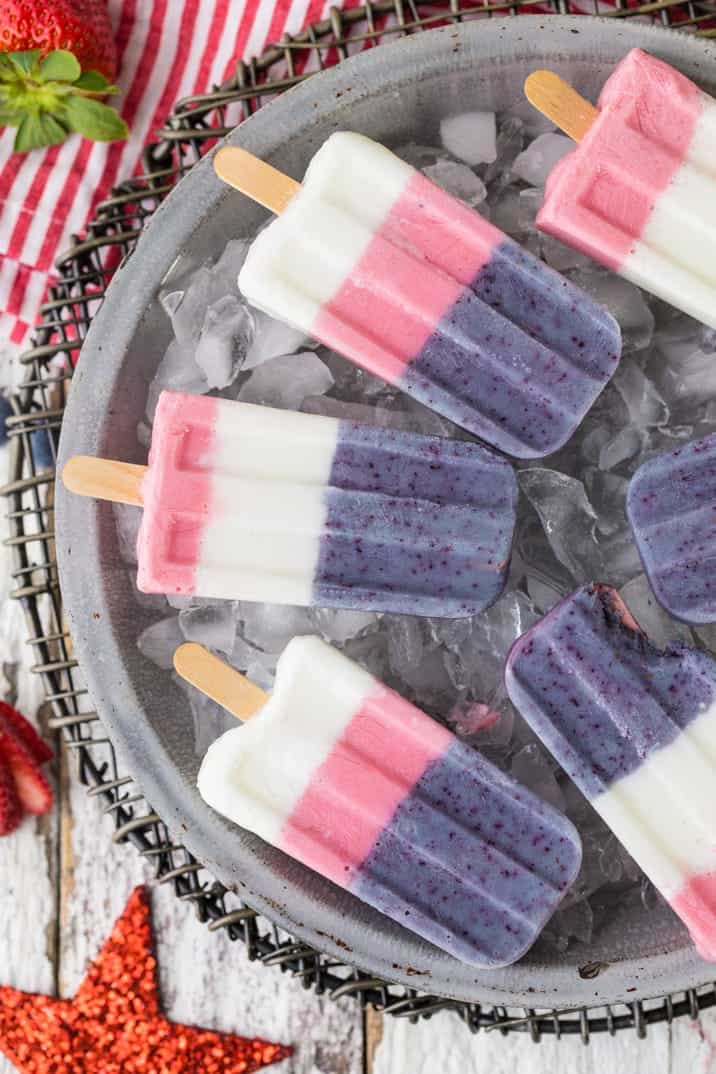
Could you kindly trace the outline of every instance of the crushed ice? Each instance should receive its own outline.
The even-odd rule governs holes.
[[[469,204],[610,308],[624,332],[625,356],[616,375],[569,444],[549,459],[518,465],[522,492],[509,585],[497,605],[468,620],[419,619],[354,611],[145,596],[132,587],[138,602],[157,618],[137,639],[141,652],[163,670],[171,668],[174,648],[186,639],[207,644],[263,688],[270,689],[279,655],[292,636],[316,632],[455,730],[461,737],[567,814],[581,831],[585,853],[579,879],[544,934],[561,951],[574,939],[586,944],[613,907],[630,901],[651,910],[659,896],[509,703],[502,682],[503,663],[512,641],[580,583],[603,579],[617,586],[639,620],[658,645],[675,639],[716,651],[716,627],[692,629],[671,619],[653,599],[632,540],[623,507],[628,479],[644,459],[716,430],[716,334],[606,271],[554,239],[537,233],[535,222],[548,172],[572,145],[526,103],[496,121],[490,113],[466,113],[442,121],[440,146],[406,145],[396,151],[443,188]],[[187,268],[159,297],[174,334],[148,391],[146,422],[139,423],[138,440],[146,448],[157,397],[164,387],[199,394],[211,391],[224,397],[440,435],[466,437],[455,426],[291,328],[246,305],[235,283],[249,244],[245,239],[230,240],[217,262]],[[200,753],[234,721],[191,686],[185,688],[194,719],[196,752]],[[139,510],[116,507],[117,532],[121,553],[133,577]]]

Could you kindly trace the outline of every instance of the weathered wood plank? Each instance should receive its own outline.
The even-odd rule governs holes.
[[[441,1014],[431,1020],[412,1026],[403,1020],[384,1018],[383,1034],[369,1074],[450,1074],[554,1074],[557,1070],[576,1074],[694,1074],[701,1069],[696,1065],[684,1066],[675,1063],[671,1048],[671,1030],[665,1026],[651,1028],[645,1040],[639,1041],[634,1033],[621,1032],[614,1037],[595,1036],[587,1047],[577,1039],[544,1040],[538,1045],[520,1036],[503,1037],[496,1032],[472,1035],[456,1015]],[[716,1067],[707,1067],[699,1074],[712,1074]]]
[[[50,816],[25,820],[21,828],[11,836],[0,840],[0,983],[34,991],[53,992],[56,978],[57,862],[58,812],[56,808]],[[10,559],[8,550],[1,543],[7,535],[7,520],[0,504],[0,696],[14,703],[31,721],[38,723],[36,716],[43,695],[39,678],[29,672],[32,654],[24,641],[25,625],[20,606],[7,598],[10,587]],[[6,480],[7,448],[0,449],[0,485]],[[12,1074],[14,1068],[0,1055],[0,1074]],[[50,779],[57,775],[48,768]]]
[[[336,1004],[319,998],[276,970],[247,962],[242,944],[233,944],[222,934],[212,934],[196,918],[190,907],[177,901],[170,887],[154,887],[152,898],[163,1001],[168,1015],[174,1019],[249,1035],[258,1035],[296,1045],[296,1056],[280,1068],[288,1074],[363,1074],[362,1018],[356,1003],[347,1002]],[[73,823],[63,871],[63,919],[60,968],[61,992],[69,995],[79,984],[88,960],[95,954],[134,885],[148,878],[148,871],[133,848],[112,846],[110,821],[102,818],[96,801],[89,801],[74,779],[68,789],[68,807]]]

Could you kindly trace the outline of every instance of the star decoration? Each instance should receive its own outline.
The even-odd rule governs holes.
[[[213,1074],[249,1074],[291,1055],[291,1048],[257,1039],[247,1038],[169,1022],[160,1009],[149,903],[146,888],[140,887],[134,890],[124,911],[72,1000],[64,1000],[21,992],[9,987],[0,987],[0,1051],[24,1074]]]

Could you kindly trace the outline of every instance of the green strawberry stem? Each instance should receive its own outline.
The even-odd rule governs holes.
[[[82,71],[79,62],[70,51],[55,50],[43,55],[39,49],[19,52],[0,53],[0,126],[17,128],[14,148],[19,153],[63,142],[72,131],[94,141],[110,141],[126,139],[129,128],[116,111],[101,99],[119,91],[100,72],[93,70]]]

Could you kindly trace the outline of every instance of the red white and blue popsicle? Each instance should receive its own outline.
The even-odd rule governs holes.
[[[504,966],[517,960],[531,945],[577,875],[582,843],[569,821],[356,664],[316,637],[293,638],[279,660],[275,690],[267,699],[233,670],[217,661],[197,677],[192,645],[177,650],[176,670],[244,718],[256,712],[246,725],[226,733],[209,748],[198,777],[199,792],[211,807],[459,959],[480,966]],[[226,687],[227,675],[237,684]]]
[[[213,398],[163,391],[157,407],[148,469],[87,457],[69,460],[62,478],[74,492],[140,504],[144,510],[138,541],[138,585],[141,591],[300,605],[313,605],[453,617],[473,615],[493,602],[503,590],[509,566],[518,489],[511,464],[479,445]],[[120,488],[112,490],[114,474],[122,477]]]
[[[545,198],[537,219],[538,227],[586,254],[711,327],[716,327],[716,102],[676,69],[637,48],[622,60],[604,86],[594,118],[577,148],[559,162],[548,179]],[[527,91],[531,98],[540,85],[541,72],[527,80]],[[540,98],[533,98],[538,107],[543,108]]]
[[[292,194],[280,216],[255,239],[239,277],[239,287],[251,303],[311,335],[509,455],[528,458],[547,455],[561,446],[571,435],[613,373],[621,351],[620,331],[611,315],[580,290],[510,240],[485,219],[432,184],[423,175],[378,144],[355,133],[343,132],[332,135],[314,156],[302,186],[292,184]],[[238,154],[238,173],[247,154],[227,147],[217,153],[216,168],[225,179],[250,191],[250,185],[232,176],[233,154]]]
[[[513,703],[687,926],[701,956],[716,962],[716,661],[706,653],[675,643],[662,651],[651,645],[614,589],[601,585],[588,585],[560,603],[515,643],[506,663],[506,684]]]

